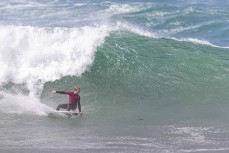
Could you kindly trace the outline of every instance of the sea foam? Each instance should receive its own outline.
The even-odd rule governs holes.
[[[96,49],[99,46],[104,42],[105,37],[109,35],[110,29],[106,26],[100,26],[76,28],[63,28],[59,27],[53,28],[46,28],[26,26],[0,26],[1,35],[0,36],[0,67],[1,71],[0,76],[0,85],[10,82],[17,84],[25,84],[30,92],[30,96],[33,97],[39,96],[45,82],[57,80],[64,76],[71,75],[79,76],[88,69],[93,62]]]

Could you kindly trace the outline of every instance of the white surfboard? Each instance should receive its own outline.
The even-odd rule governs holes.
[[[48,116],[57,117],[64,117],[71,118],[75,118],[79,116],[80,116],[78,112],[74,111],[52,111],[54,112],[50,112],[48,115]]]

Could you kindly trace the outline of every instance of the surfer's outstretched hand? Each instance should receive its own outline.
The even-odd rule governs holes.
[[[51,94],[55,94],[57,92],[55,91],[51,91]]]

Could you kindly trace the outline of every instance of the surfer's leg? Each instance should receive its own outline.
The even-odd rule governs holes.
[[[72,104],[68,107],[70,107],[70,110],[75,111],[77,107],[77,105],[76,104]]]
[[[59,112],[60,108],[65,109],[67,109],[68,105],[69,104],[59,104],[56,109],[57,110],[58,110]]]
[[[70,110],[75,111],[77,107],[77,105],[70,105]],[[77,116],[79,114],[77,113],[73,113],[73,115]]]
[[[77,106],[78,105],[73,104],[69,104],[69,107],[67,111],[71,111],[69,110],[75,111]]]

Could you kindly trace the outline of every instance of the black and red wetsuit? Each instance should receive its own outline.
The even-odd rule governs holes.
[[[77,107],[78,104],[78,107],[80,113],[81,111],[80,96],[78,94],[74,94],[74,92],[58,91],[56,91],[56,93],[65,94],[69,95],[69,103],[67,104],[61,104],[57,106],[56,110],[60,110],[60,108],[67,109],[68,111],[73,110],[75,110]]]

